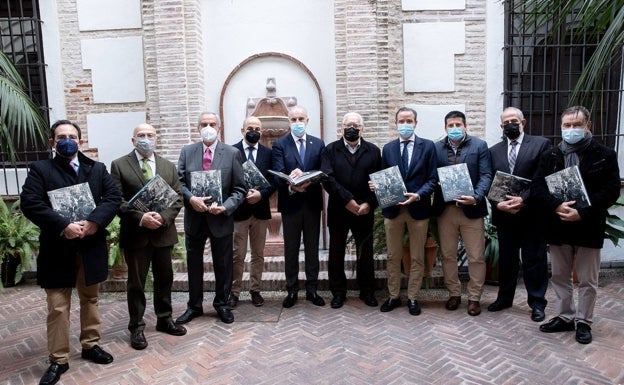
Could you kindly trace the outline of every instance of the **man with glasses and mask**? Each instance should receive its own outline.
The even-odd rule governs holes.
[[[249,273],[251,303],[257,307],[264,305],[264,299],[260,293],[264,261],[264,250],[269,219],[271,219],[271,212],[269,199],[275,190],[272,182],[273,178],[268,176],[268,170],[272,168],[272,158],[271,149],[259,143],[262,133],[262,122],[256,117],[248,117],[244,122],[240,132],[244,138],[233,146],[239,150],[242,158],[253,163],[269,182],[269,187],[257,189],[253,187],[249,188],[243,202],[233,214],[234,220],[233,280],[231,292],[228,303],[231,308],[237,306],[242,285],[242,280],[248,240],[250,245],[251,255]]]
[[[547,302],[545,295],[548,284],[547,255],[543,223],[539,218],[538,207],[530,200],[530,189],[518,196],[508,196],[502,202],[491,202],[492,210],[492,223],[496,225],[499,242],[499,286],[497,299],[487,307],[489,312],[497,312],[512,306],[519,274],[520,256],[522,264],[523,278],[527,292],[527,303],[532,310],[531,319],[536,322],[544,321]],[[490,148],[492,163],[492,172],[500,171],[530,180],[534,179],[542,156],[550,151],[552,147],[551,142],[544,138],[523,133],[526,123],[522,111],[514,107],[507,107],[501,114],[501,125],[503,140]]]
[[[362,116],[354,111],[344,115],[342,123],[342,138],[326,146],[322,154],[321,169],[328,177],[322,184],[329,195],[328,209],[329,245],[328,270],[330,289],[334,297],[329,305],[333,308],[341,308],[346,300],[347,282],[344,263],[346,246],[349,230],[352,233],[356,248],[357,262],[357,281],[360,291],[359,297],[367,306],[378,306],[374,293],[373,229],[374,211],[378,204],[374,193],[368,187],[369,174],[379,171],[381,166],[381,152],[377,146],[364,140],[362,134],[364,129]]]
[[[69,337],[72,288],[76,287],[80,303],[80,341],[82,348],[81,358],[100,364],[110,364],[114,358],[99,346],[101,339],[101,326],[98,307],[99,283],[105,281],[108,275],[108,253],[106,243],[106,227],[113,219],[121,202],[121,194],[103,163],[94,161],[80,152],[79,148],[83,143],[79,126],[67,120],[59,120],[51,126],[49,143],[55,150],[56,154],[53,159],[43,160],[32,163],[20,195],[21,209],[26,217],[40,228],[40,247],[37,259],[37,283],[46,290],[47,308],[47,334],[50,365],[39,383],[45,385],[56,383],[69,368],[70,344]],[[96,206],[84,220],[72,222],[53,209],[47,192],[81,183],[88,183]]]
[[[172,250],[178,239],[175,219],[182,207],[180,188],[176,167],[173,163],[155,153],[157,137],[155,128],[143,122],[134,128],[132,142],[134,149],[128,154],[113,161],[111,165],[111,175],[122,192],[123,200],[119,210],[120,222],[120,246],[123,250],[125,259],[128,266],[127,297],[129,316],[128,328],[131,333],[130,343],[133,348],[138,350],[145,349],[148,344],[144,334],[145,322],[143,318],[146,306],[145,283],[151,264],[153,279],[153,296],[154,310],[157,317],[156,330],[176,336],[186,335],[186,329],[174,323],[172,318],[171,290],[173,281]],[[179,197],[171,206],[160,212],[143,212],[127,204],[137,192],[157,174],[176,191]]]

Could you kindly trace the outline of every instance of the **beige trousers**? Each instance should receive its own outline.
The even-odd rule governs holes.
[[[233,271],[232,294],[239,296],[242,286],[242,280],[247,249],[249,239],[251,251],[250,270],[250,291],[260,291],[264,262],[264,250],[267,232],[268,220],[261,220],[256,218],[252,215],[249,219],[241,221],[234,221],[233,252]]]

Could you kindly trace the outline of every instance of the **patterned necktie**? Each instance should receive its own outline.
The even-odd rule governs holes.
[[[255,163],[255,159],[253,155],[253,153],[254,147],[248,147],[248,160],[252,162],[253,163]]]
[[[210,170],[211,167],[212,157],[210,148],[206,148],[206,150],[203,157],[203,170]]]
[[[405,141],[402,141],[403,146],[402,157],[402,161],[404,169],[407,172],[409,165],[409,155],[407,147],[408,147],[409,140]]]
[[[302,164],[306,163],[305,162],[305,146],[304,139],[302,138],[298,140],[300,144],[299,150],[299,154]]]
[[[148,163],[149,159],[147,158],[143,158],[142,161],[142,170],[143,174],[147,180],[148,180],[152,179],[153,175],[152,170],[149,164]]]
[[[509,154],[509,163],[510,173],[513,173],[516,160],[517,156],[516,149],[516,147],[518,143],[517,141],[511,141],[511,148]]]

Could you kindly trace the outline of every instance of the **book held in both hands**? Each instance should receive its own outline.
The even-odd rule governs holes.
[[[217,169],[218,170],[196,171],[191,172],[191,184],[190,189],[193,195],[199,197],[212,197],[205,204],[210,204],[215,201],[220,207],[223,203],[222,194],[221,170]]]
[[[171,206],[179,197],[178,193],[159,175],[157,174],[144,185],[127,203],[132,207],[143,212],[162,212]]]
[[[307,182],[315,183],[320,181],[325,178],[326,178],[326,174],[319,170],[311,171],[304,172],[303,174],[296,178],[292,178],[288,175],[281,172],[272,170],[268,170],[268,172],[286,181],[291,185],[298,186]]]
[[[88,182],[82,183],[49,191],[47,193],[52,206],[53,210],[72,222],[81,221],[87,219],[88,215],[94,210],[96,206]]]
[[[574,200],[576,202],[573,207],[577,209],[592,206],[581,176],[579,168],[575,165],[546,176],[545,179],[547,186],[551,195],[565,202]]]
[[[375,192],[380,208],[385,208],[393,206],[401,202],[403,202],[408,199],[405,195],[407,191],[398,166],[393,166],[368,175],[375,186]]]
[[[251,189],[255,189],[257,190],[269,188],[271,185],[253,162],[247,160],[242,164],[244,176],[244,180],[248,190]]]
[[[495,174],[489,191],[487,197],[490,200],[494,202],[501,202],[507,200],[506,196],[520,196],[530,188],[531,180],[497,170]]]
[[[443,197],[445,202],[450,202],[463,196],[474,196],[474,191],[466,163],[461,163],[453,165],[437,168],[441,188]]]

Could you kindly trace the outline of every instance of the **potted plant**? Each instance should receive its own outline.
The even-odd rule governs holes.
[[[498,284],[499,251],[499,243],[497,230],[495,225],[492,224],[490,206],[488,201],[488,215],[484,218],[485,228],[485,245],[484,256],[486,267],[486,275],[485,282],[492,284]]]
[[[22,272],[31,270],[32,266],[33,253],[37,250],[39,243],[38,239],[39,233],[39,228],[28,220],[21,212],[19,206],[19,200],[14,202],[9,208],[2,198],[0,201],[0,238],[1,278],[3,287],[9,287],[14,286],[22,280]]]
[[[107,227],[107,243],[109,254],[108,265],[112,272],[112,279],[126,279],[128,269],[124,259],[123,252],[119,244],[120,224],[120,220],[118,216],[116,216]]]

